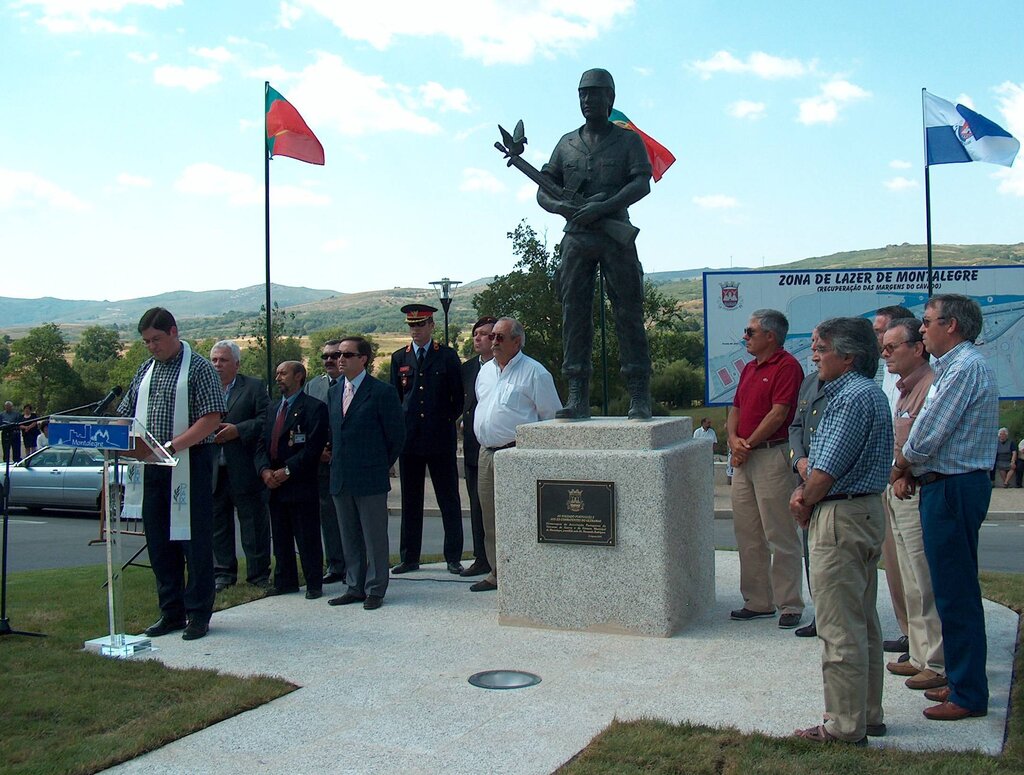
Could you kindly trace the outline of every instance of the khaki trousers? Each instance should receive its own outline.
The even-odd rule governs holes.
[[[910,662],[919,670],[930,669],[941,675],[945,674],[941,623],[935,604],[929,567],[925,556],[918,495],[901,501],[896,497],[890,484],[886,490],[885,497],[891,517],[891,527],[894,537],[903,584],[907,611]]]
[[[884,719],[882,707],[883,658],[881,632],[876,608],[877,588],[877,566],[885,533],[885,521],[881,496],[868,496],[849,500],[831,501],[818,504],[812,514],[809,534],[812,586],[815,591],[815,608],[818,637],[822,642],[822,667],[827,732],[849,742],[865,737],[867,724],[880,724]]]
[[[802,613],[804,606],[802,595],[802,543],[794,520],[788,506],[793,484],[788,445],[784,444],[773,448],[752,450],[746,462],[735,467],[731,489],[734,527],[740,561],[740,589],[745,607],[753,611],[768,612],[778,608],[783,613]]]
[[[485,580],[497,584],[496,543],[495,529],[496,525],[494,485],[494,453],[485,447],[480,447],[478,462],[478,479],[477,483],[478,495],[482,513],[486,557],[491,569]]]
[[[883,507],[886,519],[886,534],[882,549],[882,556],[885,566],[886,580],[896,620],[901,634],[908,635],[908,613],[906,601],[906,597],[896,545],[892,527],[893,518],[888,499],[883,496]]]

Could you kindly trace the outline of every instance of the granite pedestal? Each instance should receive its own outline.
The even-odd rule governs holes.
[[[597,418],[579,422],[548,421],[519,427],[516,447],[495,454],[498,603],[500,624],[670,637],[700,613],[714,606],[714,501],[712,445],[692,439],[692,421],[688,418],[664,418],[641,423],[620,418]],[[616,515],[615,546],[538,543],[537,480],[614,481]]]

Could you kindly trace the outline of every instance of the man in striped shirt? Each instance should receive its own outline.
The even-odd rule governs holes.
[[[924,710],[924,715],[931,720],[955,720],[986,715],[989,695],[986,674],[987,644],[977,562],[978,534],[991,500],[991,486],[988,475],[995,457],[998,422],[998,387],[994,376],[974,343],[982,329],[981,307],[971,298],[956,294],[935,295],[927,303],[920,330],[927,349],[934,357],[934,381],[902,452],[909,466],[901,472],[910,493],[920,489],[920,509],[924,547],[941,624],[948,686],[926,692],[927,698],[941,703]]]

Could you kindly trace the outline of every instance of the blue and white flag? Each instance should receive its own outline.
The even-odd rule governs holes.
[[[997,124],[961,104],[953,104],[924,91],[923,95],[924,105],[924,122],[926,130],[926,157],[928,165],[979,161],[1011,167],[1020,147],[1020,142]]]

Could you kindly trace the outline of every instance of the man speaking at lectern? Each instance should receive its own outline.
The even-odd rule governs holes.
[[[212,543],[212,490],[213,440],[225,408],[220,381],[211,363],[179,339],[175,318],[168,310],[156,306],[143,314],[137,328],[152,357],[141,365],[117,410],[121,416],[136,417],[179,463],[177,467],[142,465],[141,511],[150,561],[155,575],[161,618],[146,630],[146,636],[155,637],[184,629],[183,640],[199,639],[206,635],[215,597],[214,566]],[[172,511],[183,513],[183,523],[172,518]],[[129,482],[125,505],[128,510],[132,488]]]

